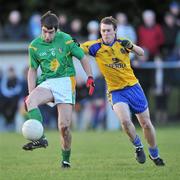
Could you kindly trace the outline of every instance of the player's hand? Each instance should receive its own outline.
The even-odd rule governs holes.
[[[95,87],[94,80],[92,76],[89,76],[86,83],[87,88],[89,88],[89,95],[92,95],[94,91]]]
[[[26,101],[28,97],[29,96],[26,96],[23,101],[24,101],[24,107],[26,111],[28,111]]]
[[[132,49],[133,47],[133,43],[129,40],[122,40],[121,43],[122,46],[127,49]]]

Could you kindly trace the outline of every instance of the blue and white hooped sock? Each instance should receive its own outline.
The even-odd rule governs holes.
[[[141,141],[139,136],[137,134],[135,138],[132,142],[133,144],[136,148],[141,147],[142,149],[143,145]]]
[[[157,145],[155,148],[149,148],[151,147],[148,148],[150,155],[152,159],[155,159],[159,157],[159,153]]]

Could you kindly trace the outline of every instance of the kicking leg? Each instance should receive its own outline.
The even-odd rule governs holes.
[[[43,121],[41,113],[38,107],[41,104],[48,103],[46,102],[53,101],[53,96],[50,90],[44,88],[38,87],[37,86],[28,97],[26,101],[26,105],[28,110],[28,115],[29,119],[35,119],[41,122]],[[27,150],[32,150],[38,148],[42,148],[42,147],[46,148],[48,146],[48,142],[45,136],[43,135],[39,140],[33,141],[30,142],[26,144],[22,147],[23,149],[29,151]]]

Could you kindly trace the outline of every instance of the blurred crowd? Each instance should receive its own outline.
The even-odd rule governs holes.
[[[149,9],[144,10],[141,17],[142,23],[137,26],[134,25],[129,22],[127,14],[122,12],[118,12],[114,15],[118,22],[117,31],[117,38],[128,38],[134,43],[140,45],[145,51],[145,55],[142,57],[137,57],[131,54],[131,58],[135,73],[144,89],[146,95],[148,97],[152,90],[155,98],[155,106],[156,112],[153,117],[157,121],[167,122],[168,118],[167,110],[168,106],[168,98],[172,90],[172,86],[180,90],[180,81],[179,68],[175,69],[170,69],[164,70],[165,72],[161,83],[155,82],[155,70],[138,68],[142,64],[146,62],[180,62],[180,4],[177,2],[170,3],[168,11],[164,13],[162,22],[157,22],[156,12]],[[81,76],[77,76],[77,102],[73,117],[73,128],[78,130],[93,129],[99,128],[103,129],[107,128],[106,115],[106,87],[103,78],[98,74],[95,79],[96,89],[95,94],[91,97],[88,96],[87,90],[85,85],[85,81]],[[7,130],[14,130],[15,124],[15,118],[17,115],[17,111],[25,120],[26,116],[23,104],[23,98],[28,95],[27,88],[27,82],[26,78],[27,74],[27,68],[24,69],[23,76],[18,77],[14,68],[10,66],[5,73],[0,72],[0,114],[1,118],[0,127],[2,123],[1,119],[4,119],[3,124]],[[14,10],[9,13],[7,24],[0,25],[0,41],[13,41],[17,42],[22,41],[30,41],[41,34],[41,27],[40,23],[41,13],[34,13],[26,24],[21,23],[22,15],[18,10]],[[59,16],[60,30],[68,33],[79,41],[94,40],[100,38],[99,31],[99,22],[95,19],[88,22],[85,28],[84,28],[82,20],[79,18],[75,18],[70,21],[65,13],[57,15]],[[41,108],[43,114],[45,126],[55,128],[56,126],[56,109],[44,105]],[[177,116],[180,121],[180,111]],[[178,93],[179,103],[180,101],[180,94]]]

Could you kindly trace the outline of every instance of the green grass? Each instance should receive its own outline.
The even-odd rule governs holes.
[[[156,167],[148,157],[145,164],[141,165],[136,162],[134,156],[134,150],[125,134],[120,131],[118,132],[73,132],[72,156],[71,160],[72,164],[72,168],[67,170],[60,169],[60,149],[58,132],[47,132],[47,136],[49,140],[49,147],[46,149],[39,149],[29,152],[22,151],[21,147],[25,142],[24,138],[19,134],[11,133],[0,133],[0,180],[35,180],[33,179],[42,180],[109,180],[143,180],[147,179],[156,180],[176,180],[180,179],[180,128],[178,127],[157,128],[157,137],[161,155],[165,159],[166,165],[165,167]],[[147,144],[145,144],[145,149],[147,155]],[[142,136],[141,130],[138,133]],[[142,138],[143,142],[144,138]]]

